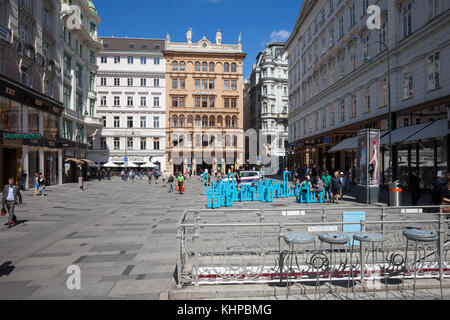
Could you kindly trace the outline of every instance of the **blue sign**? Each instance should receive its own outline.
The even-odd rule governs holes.
[[[128,159],[128,157],[124,157],[124,162],[127,162],[125,163],[129,162]]]
[[[343,223],[351,223],[365,221],[365,212],[343,212]],[[352,245],[353,237],[355,233],[365,232],[365,230],[361,230],[361,226],[357,224],[344,224],[343,227],[343,232],[346,233],[353,233],[348,235],[352,236],[351,237],[351,241],[347,244],[350,246]],[[359,246],[360,245],[359,241],[355,241],[355,246]]]

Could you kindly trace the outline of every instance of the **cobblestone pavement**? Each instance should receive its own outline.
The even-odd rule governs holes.
[[[24,205],[17,208],[16,213],[20,223],[10,230],[2,224],[7,222],[6,217],[1,220],[0,234],[0,299],[158,299],[166,297],[175,270],[176,252],[176,224],[185,209],[196,209],[205,208],[206,200],[201,194],[202,186],[195,177],[187,181],[186,195],[168,194],[166,185],[149,185],[147,180],[134,182],[124,182],[115,177],[112,181],[96,181],[86,182],[86,192],[80,192],[76,184],[48,187],[48,197],[33,197],[33,191],[24,192]],[[279,208],[296,206],[294,199],[275,199],[274,204],[248,203],[236,203],[234,208]],[[81,290],[69,290],[66,284],[69,274],[66,273],[67,267],[75,264],[81,268]],[[340,206],[357,206],[353,201],[343,201]]]

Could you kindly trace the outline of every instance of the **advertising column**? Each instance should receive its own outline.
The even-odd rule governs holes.
[[[380,131],[377,129],[366,129],[358,131],[357,167],[357,201],[368,204],[379,202],[380,180]]]

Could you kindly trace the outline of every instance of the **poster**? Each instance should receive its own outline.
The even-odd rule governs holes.
[[[358,143],[357,164],[358,164],[357,179],[359,185],[366,185],[367,183],[367,136],[366,132],[362,131],[358,132]]]
[[[358,139],[357,166],[358,164],[357,177],[358,185],[365,186],[380,186],[380,131],[375,129],[366,129],[358,132]]]
[[[369,131],[369,148],[370,152],[369,157],[368,175],[369,185],[372,186],[380,186],[380,131]]]

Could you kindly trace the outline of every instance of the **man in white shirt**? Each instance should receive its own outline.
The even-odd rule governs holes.
[[[9,179],[9,184],[4,187],[2,198],[2,206],[6,206],[6,208],[9,214],[8,224],[8,228],[10,228],[17,224],[17,218],[15,215],[14,210],[16,205],[22,204],[22,197],[20,192],[20,188],[15,185],[15,181],[14,177]]]

